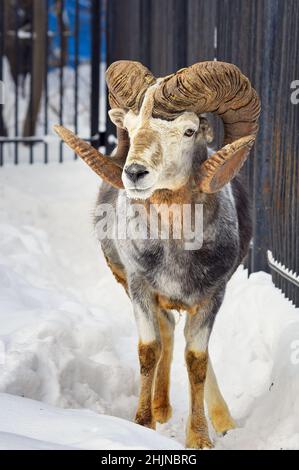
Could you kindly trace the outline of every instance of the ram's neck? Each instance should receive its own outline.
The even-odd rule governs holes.
[[[187,204],[192,202],[192,191],[191,184],[187,184],[178,190],[172,191],[167,189],[163,189],[155,191],[148,201],[149,204],[165,204],[169,205],[174,204]]]

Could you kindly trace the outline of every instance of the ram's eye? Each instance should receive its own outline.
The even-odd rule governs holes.
[[[184,134],[186,137],[190,137],[194,135],[195,131],[194,129],[187,129]]]

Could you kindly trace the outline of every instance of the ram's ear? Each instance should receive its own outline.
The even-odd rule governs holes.
[[[109,111],[108,113],[111,120],[115,125],[116,127],[124,129],[124,118],[126,113],[123,109],[119,108],[114,108],[110,110]]]
[[[199,128],[201,136],[203,137],[208,144],[212,142],[214,138],[214,135],[213,130],[208,119],[205,115],[200,115],[199,118],[200,123]]]

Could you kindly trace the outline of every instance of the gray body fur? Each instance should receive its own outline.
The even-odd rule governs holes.
[[[192,203],[202,203],[204,219],[204,237],[202,249],[190,251],[184,249],[183,240],[117,240],[119,239],[101,241],[102,248],[107,258],[124,269],[127,276],[132,301],[142,302],[146,292],[157,292],[175,301],[177,300],[189,306],[200,303],[204,298],[213,296],[215,305],[209,310],[209,322],[211,327],[215,316],[221,304],[227,282],[246,254],[251,236],[251,221],[249,203],[245,189],[238,176],[218,193],[209,195],[200,193],[194,194]],[[108,203],[119,209],[123,206],[126,198],[124,190],[116,190],[104,182],[99,190],[98,204]],[[206,158],[207,147],[201,146],[194,157],[194,166],[198,166],[198,162]],[[127,220],[127,230],[130,231],[130,216]],[[134,201],[126,199],[127,204]]]

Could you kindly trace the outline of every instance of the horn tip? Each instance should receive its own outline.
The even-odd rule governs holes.
[[[55,125],[54,124],[53,129],[58,136],[60,137],[62,132],[63,132],[63,128],[64,130],[63,126],[59,125]]]
[[[54,124],[53,129],[58,136],[63,140],[65,141],[70,138],[75,136],[74,135],[73,132],[61,125],[55,125]]]

